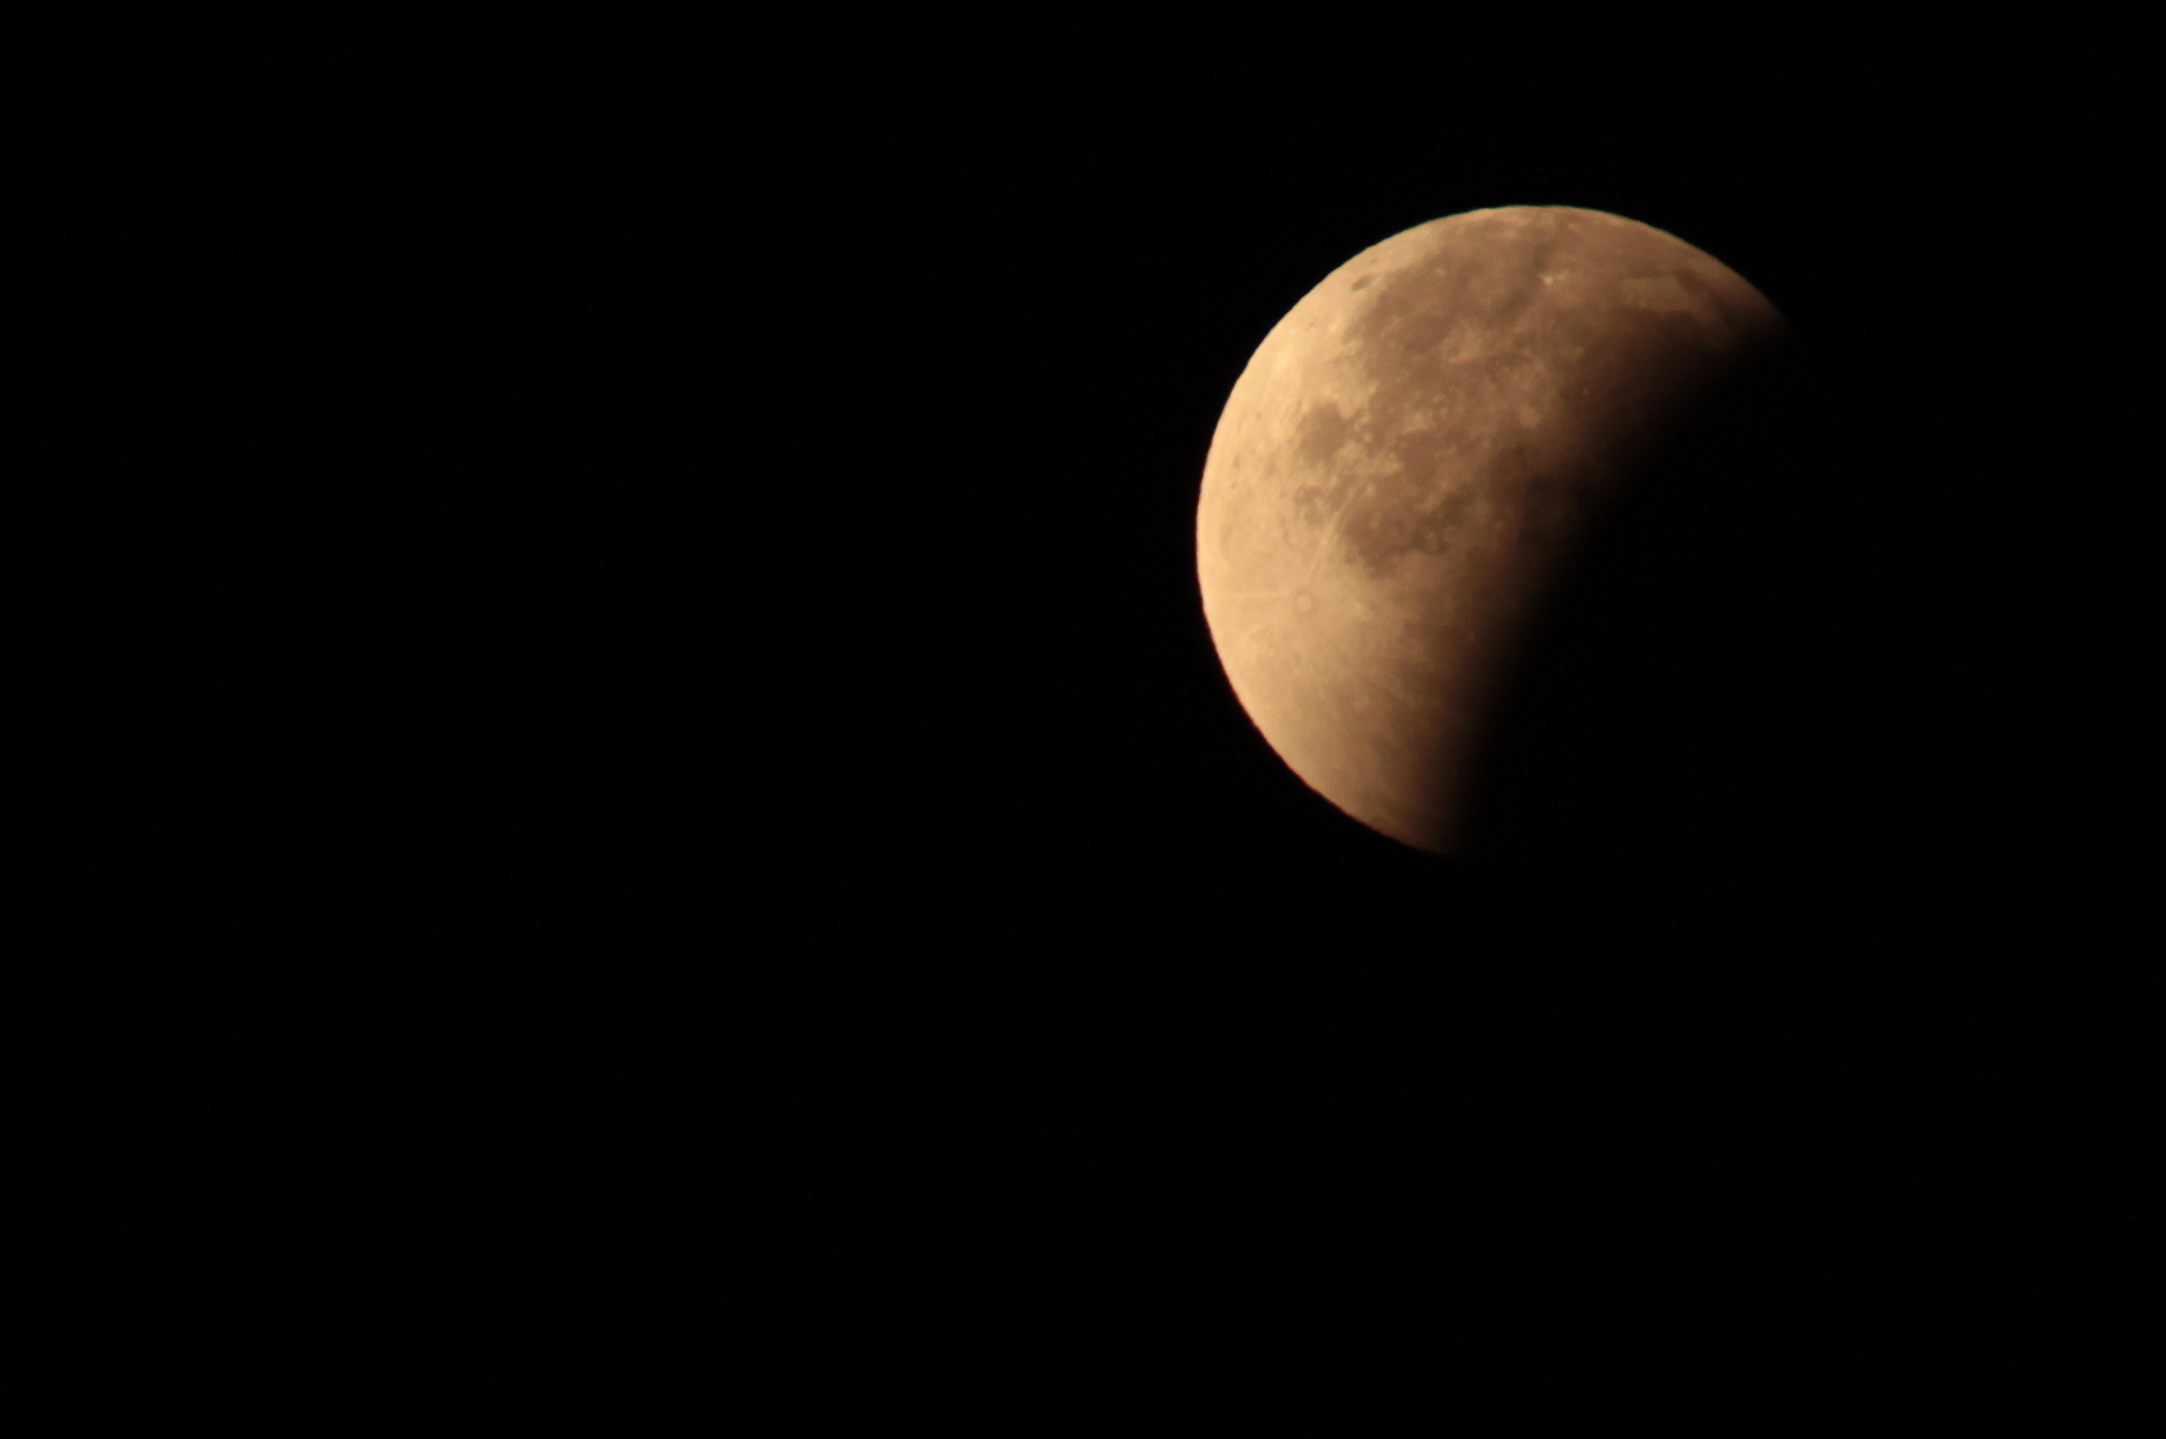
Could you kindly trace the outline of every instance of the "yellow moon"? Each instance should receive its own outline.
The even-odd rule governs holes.
[[[1303,781],[1354,819],[1416,848],[1449,854],[1464,850],[1468,785],[1500,679],[1532,611],[1589,523],[1711,392],[1787,334],[1783,318],[1755,288],[1716,259],[1667,233],[1616,215],[1568,207],[1506,207],[1441,218],[1382,241],[1329,274],[1270,331],[1235,384],[1208,450],[1197,517],[1197,563],[1204,610],[1219,658],[1242,706],[1275,751]]]

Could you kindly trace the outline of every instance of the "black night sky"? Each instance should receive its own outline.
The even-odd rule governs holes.
[[[263,111],[207,93],[208,142],[162,169],[177,302],[133,318],[141,377],[184,367],[191,400],[144,435],[84,442],[120,495],[154,462],[175,478],[127,511],[113,716],[121,767],[93,781],[115,863],[106,903],[147,904],[203,959],[141,979],[145,1009],[222,1015],[122,1128],[214,1195],[278,1175],[254,1222],[295,1258],[243,1301],[409,1314],[352,1342],[394,1373],[472,1328],[499,1386],[531,1371],[608,1411],[623,1376],[734,1348],[717,1313],[750,1302],[808,1411],[848,1395],[911,1415],[967,1390],[998,1415],[1120,1413],[1150,1394],[1203,1433],[1228,1405],[1413,1407],[1431,1427],[1471,1412],[1762,1413],[1930,1410],[1954,1393],[2059,1409],[2122,1361],[2109,1311],[2126,1189],[2127,1012],[2150,984],[2127,935],[2136,875],[2139,631],[2137,330],[2151,325],[2124,166],[2135,110],[2119,84],[2005,41],[1746,63],[1712,50],[1650,70],[1596,44],[1476,74],[1440,36],[1149,40],[1060,23],[995,39],[956,23],[722,44],[656,28],[457,47],[436,64],[289,83],[293,138],[262,141]],[[1218,409],[1256,343],[1310,286],[1361,249],[1429,218],[1523,202],[1607,209],[1678,234],[1754,281],[1801,332],[1806,359],[1612,533],[1544,630],[1493,767],[1494,852],[1443,862],[1378,838],[1303,787],[1246,721],[1214,659],[1193,576],[1196,487]],[[128,1232],[151,1264],[193,1230],[155,1207]],[[2035,1358],[2074,1328],[2092,1357],[2064,1373]],[[589,1376],[577,1356],[623,1350],[619,1380]],[[897,1333],[947,1356],[904,1362]]]

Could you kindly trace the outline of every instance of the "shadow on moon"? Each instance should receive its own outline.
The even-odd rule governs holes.
[[[1860,641],[1860,528],[1873,513],[1855,478],[1837,474],[1829,388],[1795,341],[1731,383],[1684,427],[1591,532],[1534,620],[1503,687],[1473,784],[1469,821],[1473,858],[1634,859],[1687,854],[1742,863],[1847,842],[1871,716],[1860,709],[1865,648]]]

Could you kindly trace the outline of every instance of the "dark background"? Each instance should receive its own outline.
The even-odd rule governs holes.
[[[167,940],[105,959],[59,1029],[84,1072],[108,1074],[118,1167],[101,1273],[165,1272],[238,1331],[268,1310],[397,1314],[359,1339],[288,1327],[300,1373],[347,1363],[592,1395],[762,1333],[801,1363],[806,1404],[849,1393],[908,1407],[956,1384],[1062,1412],[1168,1387],[1199,1414],[1232,1400],[1457,1404],[1840,1407],[1891,1387],[1922,1411],[1962,1395],[2074,1405],[2116,1367],[2133,1013],[2155,985],[2135,946],[2140,724],[2138,335],[2152,320],[2127,171],[2134,93],[2097,55],[1990,35],[1951,45],[1685,46],[1655,65],[1611,46],[1411,34],[1217,37],[891,22],[776,38],[543,23],[531,34],[404,47],[396,64],[325,54],[191,94],[181,129],[78,116],[108,159],[63,178],[120,206],[56,205],[43,222],[76,264],[74,341],[52,351],[65,514],[35,595],[73,667],[74,819],[55,843],[93,878],[83,922],[146,917]],[[1317,280],[1365,246],[1442,214],[1519,202],[1603,208],[1674,232],[1753,280],[1804,336],[1804,366],[1697,441],[1582,566],[1535,650],[1492,771],[1487,852],[1442,862],[1371,834],[1300,785],[1246,721],[1215,662],[1194,585],[1192,507],[1218,407],[1264,332]],[[147,1035],[171,1058],[146,1088],[131,1057]]]

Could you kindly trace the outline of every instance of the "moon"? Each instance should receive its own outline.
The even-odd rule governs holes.
[[[1756,288],[1711,256],[1664,231],[1615,215],[1578,208],[1513,206],[1443,217],[1380,242],[1324,277],[1267,335],[1236,382],[1210,442],[1197,511],[1197,571],[1208,629],[1236,697],[1271,747],[1306,784],[1359,822],[1418,849],[1449,855],[1467,851],[1470,782],[1514,649],[1590,527],[1710,396],[1788,336],[1786,321]]]

